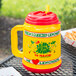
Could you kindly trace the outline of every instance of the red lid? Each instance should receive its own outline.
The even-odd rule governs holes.
[[[56,24],[60,24],[60,23],[56,14],[52,12],[48,12],[46,15],[45,11],[35,11],[37,12],[33,12],[29,13],[25,19],[25,22],[30,24],[37,25],[47,25]]]

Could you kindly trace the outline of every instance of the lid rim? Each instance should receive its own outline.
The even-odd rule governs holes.
[[[52,12],[48,12],[49,14],[50,15],[46,14],[44,17],[45,12],[43,11],[35,11],[37,12],[32,12],[28,14],[29,15],[25,18],[25,22],[30,24],[37,25],[47,25],[56,24],[60,24],[59,20],[56,14]]]

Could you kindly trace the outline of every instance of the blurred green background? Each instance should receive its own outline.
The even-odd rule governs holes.
[[[33,11],[41,11],[39,10],[44,11],[45,11],[45,8],[48,3],[50,6],[50,11],[51,11],[57,14],[59,18],[59,19],[61,22],[62,27],[63,31],[65,29],[73,28],[76,27],[76,0],[2,0],[1,15],[2,16],[6,16],[16,18],[24,18],[28,15],[27,14]]]

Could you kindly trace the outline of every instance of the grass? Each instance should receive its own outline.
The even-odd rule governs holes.
[[[59,18],[59,20],[60,20],[62,24],[60,25],[62,25],[62,29],[67,29],[76,27],[76,0],[2,0],[2,10],[1,8],[2,14],[1,15],[12,17],[17,18],[24,18],[28,15],[27,14],[33,11],[41,11],[39,10],[44,11],[45,11],[45,7],[48,3],[50,6],[50,11],[51,11],[57,14]]]

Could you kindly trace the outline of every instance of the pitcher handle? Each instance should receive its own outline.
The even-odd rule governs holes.
[[[18,48],[18,37],[17,32],[19,31],[23,31],[24,29],[24,25],[16,25],[16,26],[12,28],[11,33],[11,49],[14,56],[18,57],[23,58],[23,52],[21,52]]]

